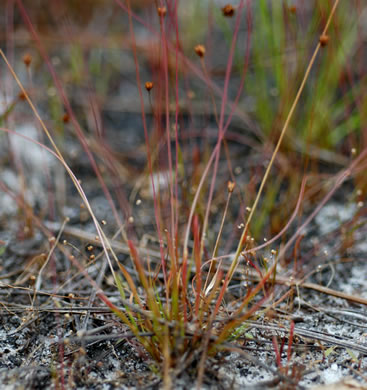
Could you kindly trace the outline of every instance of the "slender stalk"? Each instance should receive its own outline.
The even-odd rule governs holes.
[[[157,228],[157,232],[160,244],[161,261],[164,277],[166,287],[167,285],[167,275],[165,259],[163,248],[161,244],[163,240],[159,215],[159,210],[156,191],[153,174],[153,169],[152,164],[151,153],[149,145],[149,138],[147,126],[144,106],[144,102],[141,84],[140,74],[138,61],[137,57],[137,53],[134,29],[133,24],[131,7],[130,0],[127,0],[127,9],[129,21],[129,27],[130,33],[132,40],[132,48],[134,59],[136,76],[137,86],[139,94],[141,109],[141,113],[144,131],[147,152],[147,156],[149,171],[151,178],[151,182],[153,194],[154,204],[155,217]],[[115,0],[117,4],[121,4],[119,0]],[[168,289],[166,289],[167,293],[168,295]]]
[[[247,220],[237,248],[233,262],[229,271],[229,280],[231,280],[239,262],[241,252],[249,230],[250,223],[257,207],[263,190],[273,164],[289,125],[299,101],[311,71],[321,47],[321,43],[318,42],[306,70],[302,81],[287,117],[275,148],[262,180],[254,202]],[[326,35],[330,24],[334,15],[339,2],[339,0],[335,0],[333,7],[330,13],[325,27],[321,35]]]

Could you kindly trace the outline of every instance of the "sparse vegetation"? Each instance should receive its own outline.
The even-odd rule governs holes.
[[[367,182],[366,172],[365,79],[366,4],[357,0],[312,1],[238,0],[228,3],[200,0],[96,0],[56,2],[8,0],[2,6],[0,110],[0,231],[1,287],[4,336],[20,349],[4,351],[1,369],[28,368],[17,377],[30,388],[82,388],[123,387],[204,388],[239,387],[233,369],[233,383],[218,376],[229,355],[246,360],[246,379],[252,366],[265,371],[280,388],[301,388],[313,382],[307,375],[316,371],[327,371],[338,355],[347,354],[346,373],[365,382],[367,344],[311,326],[299,327],[296,322],[327,317],[350,325],[358,335],[366,291],[355,289],[347,278],[363,266]],[[345,320],[353,310],[336,304],[338,300],[356,307],[354,324]]]

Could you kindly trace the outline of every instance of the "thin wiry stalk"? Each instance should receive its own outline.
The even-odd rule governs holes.
[[[289,112],[286,120],[282,129],[275,148],[262,180],[254,202],[247,220],[236,251],[229,273],[229,280],[231,280],[239,262],[241,252],[245,242],[248,232],[250,223],[257,207],[263,190],[276,156],[279,150],[281,144],[293,115],[310,74],[312,68],[315,62],[318,53],[321,47],[321,43],[319,41],[306,69],[305,74]],[[326,35],[327,32],[334,15],[339,2],[339,0],[335,0],[334,4],[329,15],[328,19],[322,34]]]
[[[170,197],[170,201],[171,225],[170,230],[172,243],[175,241],[175,218],[174,195],[174,187],[172,155],[171,144],[170,126],[169,93],[168,65],[168,56],[167,37],[164,19],[165,19],[164,14],[159,14],[160,21],[161,39],[162,43],[163,63],[164,81],[165,103],[165,113],[166,135],[166,139],[168,155],[169,181],[168,179]]]
[[[161,229],[159,215],[159,210],[156,190],[154,181],[150,147],[149,146],[149,138],[144,107],[144,101],[142,91],[139,67],[137,56],[137,52],[136,45],[135,36],[132,18],[132,14],[130,0],[127,0],[127,10],[129,21],[129,27],[131,38],[132,46],[132,50],[134,58],[136,78],[140,101],[141,109],[141,113],[144,131],[146,147],[147,151],[147,156],[149,171],[151,178],[151,182],[153,194],[154,204],[155,217],[157,228],[157,232],[160,244],[160,248],[162,268],[164,276],[165,284],[167,287],[167,273],[164,253],[161,243],[163,243],[163,239]],[[119,0],[114,0],[117,4],[124,8],[124,7]],[[168,287],[166,290],[168,295]],[[167,302],[169,298],[167,294]]]
[[[227,100],[229,84],[234,56],[239,30],[241,23],[241,15],[244,4],[244,0],[241,1],[238,7],[235,28],[232,41],[227,63],[226,68],[226,72],[224,84],[220,116],[219,120],[218,133],[218,139],[217,143],[218,147],[214,163],[209,193],[202,231],[201,252],[203,252],[204,245],[206,237],[206,234],[209,217],[216,179],[219,160],[221,149],[221,144],[224,137],[224,120],[225,108],[227,104]]]
[[[204,294],[205,296],[209,292],[215,281],[215,278],[217,278],[217,271],[214,275],[214,273],[216,270],[216,263],[217,263],[215,259],[217,256],[217,254],[221,238],[225,220],[227,214],[230,201],[232,193],[233,193],[233,188],[231,189],[230,190],[229,186],[233,186],[234,188],[234,183],[229,182],[227,188],[228,186],[228,194],[224,212],[223,213],[222,219],[219,231],[217,235],[217,237],[214,249],[212,255],[212,261],[210,264],[209,270],[206,277],[205,283],[203,288]],[[210,282],[208,289],[207,286],[209,279],[213,274],[212,282]]]

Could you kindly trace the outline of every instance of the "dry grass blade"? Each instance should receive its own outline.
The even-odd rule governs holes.
[[[367,345],[363,344],[352,339],[344,336],[335,336],[328,334],[324,332],[320,332],[315,330],[306,329],[296,326],[294,329],[294,335],[313,340],[317,340],[325,343],[332,346],[337,346],[343,348],[348,348],[362,353],[367,355]],[[262,329],[268,331],[288,331],[287,327],[276,324],[264,324],[259,322],[253,321],[248,321],[249,324],[259,329]]]

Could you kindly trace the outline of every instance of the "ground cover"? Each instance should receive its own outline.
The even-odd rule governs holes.
[[[0,383],[8,388],[299,388],[335,383],[333,388],[362,388],[366,383],[366,226],[366,150],[364,68],[366,6],[361,2],[239,1],[228,4],[215,1],[120,1],[50,2],[46,8],[43,1],[7,0],[2,6],[1,22],[0,267],[1,336]]]

